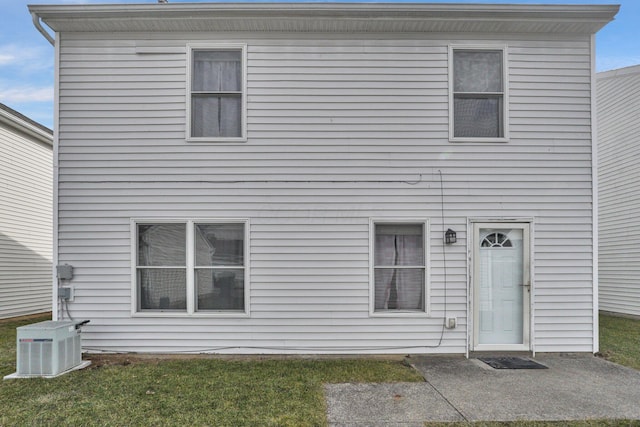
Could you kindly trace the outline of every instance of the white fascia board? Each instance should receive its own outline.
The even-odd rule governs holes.
[[[447,31],[594,33],[613,19],[620,6],[615,5],[508,5],[486,4],[428,4],[308,3],[190,3],[160,4],[64,5],[30,5],[29,10],[37,15],[55,31],[196,31],[200,30],[219,31],[315,31],[331,30],[368,32]]]
[[[627,75],[640,74],[640,65],[633,65],[635,66],[630,66],[598,73],[596,74],[596,78],[599,80],[623,76]]]
[[[22,132],[42,142],[52,146],[53,144],[53,135],[34,125],[28,121],[10,113],[10,112],[0,108],[0,122],[17,129]]]
[[[539,17],[571,18],[602,17],[612,11],[618,12],[619,5],[590,5],[512,4],[400,3],[175,3],[157,4],[102,4],[28,5],[29,10],[37,13],[41,16],[52,14],[71,17],[78,14],[87,15],[94,13],[98,15],[142,14],[148,17],[150,12],[156,15],[169,13],[174,16],[196,12],[201,13],[213,12],[218,13],[228,11],[244,14],[252,13],[270,15],[274,13],[294,15],[312,15],[318,12],[333,16],[360,14],[365,15],[383,13],[387,16],[411,16],[415,13],[427,13],[431,16],[446,17],[483,13],[490,18],[497,18],[496,14],[509,15],[513,17],[524,14]]]

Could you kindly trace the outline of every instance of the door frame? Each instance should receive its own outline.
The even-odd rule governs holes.
[[[533,279],[532,275],[533,267],[532,233],[533,229],[531,220],[475,219],[477,220],[469,220],[469,233],[470,237],[469,256],[469,283],[468,290],[471,327],[469,331],[469,346],[471,351],[533,351],[531,336],[533,321],[532,317],[533,289]],[[476,261],[479,257],[479,232],[481,228],[517,228],[523,230],[523,283],[526,289],[523,293],[523,344],[478,344],[479,326],[479,292],[476,291],[477,283],[476,279],[479,275],[479,265]]]

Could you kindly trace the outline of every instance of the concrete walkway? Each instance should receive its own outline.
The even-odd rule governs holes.
[[[459,357],[427,356],[411,356],[408,360],[425,378],[425,383],[353,384],[332,384],[325,387],[329,425],[333,427],[361,426],[398,427],[424,426],[424,421],[483,421],[621,419],[640,419],[640,371],[620,366],[589,355],[541,355],[534,360],[550,368],[535,370],[512,370],[494,369],[479,360]]]

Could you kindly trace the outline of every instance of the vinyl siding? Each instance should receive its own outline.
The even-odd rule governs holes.
[[[599,220],[600,240],[599,244],[600,298],[600,309],[618,313],[640,316],[640,220],[637,213],[640,208],[640,169],[637,162],[640,157],[640,121],[638,117],[640,113],[640,66],[598,74],[598,99],[599,188]]]
[[[295,40],[284,35],[173,33],[165,40],[161,34],[104,35],[80,33],[62,35],[60,63],[59,262],[74,265],[75,301],[69,305],[73,317],[92,319],[83,332],[83,345],[93,351],[214,351],[236,353],[399,353],[414,352],[465,353],[467,344],[468,267],[467,230],[469,218],[534,218],[534,338],[536,351],[591,351],[593,338],[590,98],[590,46],[588,37],[524,37],[506,42],[489,36],[387,35],[295,34]],[[250,218],[250,318],[176,317],[132,317],[130,218]],[[248,103],[247,143],[185,143],[185,43],[214,40],[247,43]],[[510,143],[463,144],[448,142],[448,44],[507,44],[509,68]],[[431,317],[371,317],[369,313],[369,219],[424,218],[430,221]],[[441,235],[448,227],[457,231],[459,243],[446,247],[446,288]],[[458,319],[458,328],[446,331],[438,347],[445,313]],[[140,41],[158,47],[155,54],[135,54],[135,47]],[[440,170],[444,178],[445,222],[441,220]]]
[[[53,176],[52,163],[52,146],[37,141],[7,124],[0,124],[0,318],[5,318],[51,311],[52,289],[51,269],[52,257],[52,180]]]

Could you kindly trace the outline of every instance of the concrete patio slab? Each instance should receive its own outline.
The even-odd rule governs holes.
[[[494,369],[477,359],[412,357],[412,363],[432,386],[469,421],[559,420],[610,419],[640,419],[640,372],[588,355],[542,355],[534,359],[549,368],[541,370],[520,370]]]
[[[330,384],[325,386],[325,393],[328,405],[328,421],[330,426],[335,427],[360,426],[382,427],[401,426],[406,427],[423,426],[425,420],[446,421],[464,421],[463,417],[450,405],[444,400],[432,386],[427,383],[390,383],[388,384]]]
[[[378,427],[419,426],[428,421],[505,421],[528,420],[551,421],[599,419],[640,419],[640,372],[589,355],[556,354],[539,356],[534,359],[550,369],[528,370],[495,369],[478,360],[454,356],[412,356],[407,360],[425,377],[426,383],[365,384],[333,384],[325,386],[329,425],[333,427],[374,426]]]

